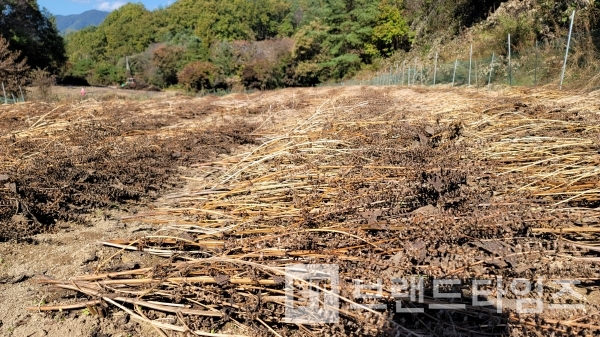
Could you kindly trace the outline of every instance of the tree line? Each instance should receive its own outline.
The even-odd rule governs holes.
[[[133,75],[139,81],[161,87],[178,86],[192,91],[247,88],[268,89],[289,86],[310,86],[329,81],[337,81],[355,76],[358,72],[373,71],[392,61],[403,51],[413,50],[428,55],[437,36],[447,36],[451,39],[464,29],[484,19],[505,1],[501,0],[188,0],[179,0],[167,7],[150,11],[139,3],[130,3],[110,13],[101,25],[70,33],[63,38],[58,33],[52,15],[39,7],[36,0],[0,0],[0,76],[21,83],[28,69],[44,69],[64,83],[75,84],[114,85],[126,82],[126,58],[130,64]],[[526,20],[523,40],[551,35],[566,26],[565,15],[582,4],[577,0],[539,0],[537,12]],[[600,5],[596,1],[582,23],[585,30],[599,27],[598,13]],[[516,30],[509,26],[495,29],[502,32]]]
[[[179,85],[191,90],[214,89],[231,89],[237,87],[268,89],[286,86],[306,86],[350,76],[379,58],[386,57],[398,49],[411,47],[412,35],[403,13],[404,3],[399,0],[179,0],[168,7],[150,11],[141,4],[128,4],[113,12],[97,27],[91,27],[66,35],[66,50],[69,60],[64,74],[71,80],[83,79],[92,84],[105,84],[122,83],[125,79],[125,58],[127,57],[133,73],[138,80],[161,87]]]

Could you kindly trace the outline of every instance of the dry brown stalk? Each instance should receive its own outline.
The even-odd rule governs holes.
[[[529,277],[546,268],[559,275],[591,280],[596,278],[598,230],[594,225],[597,212],[592,207],[599,199],[598,116],[582,110],[579,101],[564,93],[506,91],[501,97],[477,91],[387,89],[350,102],[328,98],[304,97],[314,106],[302,112],[290,110],[284,119],[273,113],[260,119],[258,135],[263,143],[214,161],[199,160],[185,177],[194,187],[172,194],[153,210],[124,217],[120,221],[154,224],[156,232],[141,238],[108,240],[102,244],[129,251],[140,251],[171,258],[170,262],[128,271],[75,277],[70,281],[43,280],[47,284],[81,292],[92,298],[98,298],[159,329],[182,332],[191,330],[192,322],[233,317],[266,334],[284,335],[291,326],[282,323],[285,300],[285,266],[292,264],[331,263],[339,265],[341,280],[363,279],[374,284],[378,278],[425,275],[427,280],[454,276],[465,279],[509,274]],[[383,287],[381,300],[389,306],[386,313],[366,309],[367,301],[354,301],[348,284],[339,287],[342,321],[362,327],[373,334],[395,331],[412,334],[387,320],[396,302],[388,279]],[[418,316],[433,335],[451,327],[471,334],[495,332],[490,325],[505,326],[510,317],[507,313],[495,315],[495,308],[478,309],[468,306],[464,313]],[[64,111],[57,111],[47,117],[32,119],[33,126],[23,138],[42,135],[66,127],[56,119]],[[193,130],[193,123],[178,125],[177,129],[131,130],[127,137],[173,136],[182,130]],[[152,320],[151,310],[164,311],[177,318],[177,325],[168,325]],[[231,98],[221,106],[250,108],[259,101]],[[554,249],[551,234],[571,240],[569,250]],[[298,331],[314,335],[329,333],[326,325],[300,327]],[[563,111],[534,102],[550,98],[572,110]],[[441,316],[465,319],[468,328],[439,320]],[[545,327],[563,320],[556,320],[527,327]],[[328,284],[318,287],[325,293],[332,293]],[[585,268],[571,261],[587,261]],[[441,302],[427,297],[425,304]],[[176,301],[184,307],[165,305]],[[348,309],[352,304],[364,311]],[[307,282],[292,278],[299,285]],[[587,325],[570,325],[582,329]]]

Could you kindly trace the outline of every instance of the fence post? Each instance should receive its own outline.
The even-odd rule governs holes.
[[[3,81],[2,83],[2,87],[4,98],[5,104],[7,104],[7,99],[5,89]]]
[[[567,62],[568,55],[570,44],[572,31],[575,13],[575,10],[573,10],[571,17],[570,27],[569,32],[567,44],[564,61],[561,78],[560,85],[560,90],[562,90],[563,81],[564,79]]]
[[[21,86],[19,86],[20,91],[23,103],[24,101],[25,103],[23,92],[21,88]]]
[[[384,70],[384,73],[382,75],[382,85],[385,86],[387,85],[388,79],[388,75],[387,70]]]
[[[478,64],[476,59],[474,63],[475,65],[475,71],[476,89],[478,86]]]
[[[408,67],[407,74],[407,86],[410,86],[410,81],[411,69],[412,68]]]
[[[535,43],[535,49],[536,57],[535,64],[534,81],[534,86],[538,85],[537,84],[537,79],[538,61],[538,40],[536,40]]]
[[[457,57],[455,60],[454,70],[453,74],[452,87],[454,86],[456,73],[457,65]]]
[[[493,71],[493,66],[495,55],[495,53],[493,53],[492,58],[492,60],[490,64],[490,70],[488,82],[488,91],[491,87],[491,79]]]
[[[404,79],[405,65],[405,61],[403,61],[402,68],[401,86],[405,85],[404,84]]]
[[[417,71],[417,67],[418,65],[416,59],[414,61],[415,68],[414,68],[415,70],[413,76],[413,84],[416,83]]]
[[[394,79],[394,84],[397,85],[398,83],[397,79],[398,71],[398,64],[399,63],[395,62],[396,70],[395,68]]]
[[[469,64],[468,81],[468,85],[470,88],[471,84],[471,77],[472,59],[472,51],[473,47],[471,43],[470,48],[470,55]]]
[[[510,32],[508,35],[508,70],[509,84],[511,87],[512,83],[512,77],[511,58],[511,49],[510,36]]]
[[[437,51],[436,54],[434,64],[434,71],[433,84],[435,87],[436,81],[437,69],[438,53]]]
[[[421,64],[420,75],[420,83],[422,87],[423,85],[423,64]]]

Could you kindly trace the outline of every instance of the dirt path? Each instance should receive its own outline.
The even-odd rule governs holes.
[[[98,242],[108,239],[135,235],[135,231],[148,231],[147,226],[138,226],[134,224],[122,226],[117,219],[124,213],[111,212],[104,218],[90,218],[92,226],[72,224],[59,225],[62,229],[53,234],[42,234],[34,236],[31,243],[1,243],[0,247],[2,284],[0,284],[0,294],[3,304],[0,310],[1,330],[3,336],[129,336],[134,335],[139,336],[153,334],[137,324],[128,322],[124,319],[106,319],[91,315],[84,310],[61,313],[46,313],[27,312],[26,307],[54,303],[62,294],[48,291],[31,282],[32,278],[41,275],[46,275],[66,280],[71,276],[92,271],[94,266],[114,252],[100,246]],[[144,261],[145,256],[140,256],[140,261]]]

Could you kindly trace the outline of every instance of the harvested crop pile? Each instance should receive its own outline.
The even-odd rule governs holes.
[[[102,105],[89,102],[85,105],[65,105],[56,107],[40,104],[21,105],[15,110],[4,109],[0,116],[0,125],[9,132],[0,138],[0,146],[3,150],[0,160],[0,240],[23,238],[50,228],[58,220],[74,220],[94,209],[106,207],[116,207],[125,202],[138,202],[157,196],[159,192],[182,184],[178,179],[178,166],[186,166],[225,154],[239,144],[252,143],[253,139],[246,135],[253,130],[252,124],[236,121],[220,125],[205,119],[206,124],[185,122],[192,118],[202,118],[201,106],[195,113],[184,108],[185,102],[176,102],[177,107],[150,105],[109,103]]]
[[[166,205],[121,219],[164,225],[152,235],[103,242],[122,251],[99,264],[97,273],[75,277],[67,281],[41,278],[37,281],[87,295],[87,302],[40,306],[31,310],[52,310],[87,307],[95,311],[118,307],[135,319],[152,325],[161,334],[187,333],[210,336],[215,331],[227,336],[252,336],[467,335],[592,334],[600,332],[597,282],[600,278],[598,199],[599,99],[592,95],[574,99],[565,94],[508,92],[503,97],[476,91],[465,91],[347,88],[304,92],[292,97],[282,90],[269,98],[289,108],[274,112],[262,104],[264,122],[252,133],[262,142],[248,152],[197,165],[199,185],[192,190],[171,195]],[[126,251],[142,251],[166,257],[163,264],[119,269]],[[318,291],[324,296],[311,299],[320,310],[305,312],[300,321],[289,321],[290,310],[311,302],[299,289]],[[584,309],[525,311],[519,305],[538,299],[545,303],[584,305]],[[552,296],[562,288],[555,280],[576,280],[575,293],[558,299]],[[339,278],[320,269],[312,270],[313,279],[306,279],[308,264],[335,265]],[[488,282],[487,295],[475,293],[472,284],[476,280]],[[231,99],[226,106],[253,110],[248,102]],[[472,298],[492,303],[477,306]],[[450,280],[438,288],[435,281]],[[439,296],[438,290],[454,296]],[[407,308],[421,313],[405,313]]]

